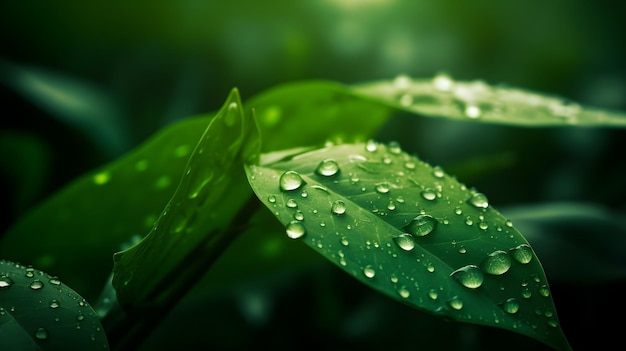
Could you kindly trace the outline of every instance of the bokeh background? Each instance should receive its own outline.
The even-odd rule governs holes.
[[[406,74],[420,79],[444,72],[459,80],[481,79],[560,96],[582,103],[613,110],[626,111],[626,85],[625,4],[609,0],[491,1],[320,0],[316,1],[180,1],[174,2],[101,3],[70,1],[44,2],[4,1],[0,5],[0,96],[3,116],[0,123],[1,230],[5,230],[23,213],[79,175],[124,154],[160,129],[181,119],[217,110],[233,86],[246,99],[274,86],[299,80],[324,79],[351,85]],[[245,286],[246,291],[227,298],[228,304],[204,302],[205,311],[214,312],[208,326],[188,307],[178,314],[194,322],[180,333],[190,340],[204,340],[205,345],[246,347],[261,345],[322,349],[344,346],[394,345],[403,350],[443,342],[442,348],[495,349],[494,343],[540,347],[514,335],[492,333],[472,326],[458,327],[426,316],[416,319],[415,312],[368,291],[323,262],[313,268],[297,274],[280,275]],[[442,165],[462,181],[485,192],[497,208],[565,200],[599,204],[622,216],[626,210],[626,164],[621,153],[626,143],[622,130],[561,128],[527,129],[453,122],[398,114],[376,136],[383,141],[396,140],[429,163]],[[623,315],[624,308],[607,303],[623,294],[623,276],[588,284],[563,280],[546,266],[547,272],[555,276],[555,298],[566,333],[577,347],[585,342],[604,342],[614,337],[608,317]],[[220,331],[201,336],[202,327]],[[598,233],[589,230],[587,240],[594,241]],[[566,262],[576,262],[575,258],[563,253]]]

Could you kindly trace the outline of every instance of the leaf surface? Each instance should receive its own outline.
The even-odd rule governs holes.
[[[39,270],[8,261],[0,260],[0,336],[0,349],[4,351],[17,350],[21,351],[32,350],[109,350],[107,338],[99,318],[89,303],[55,276],[51,276]]]
[[[457,81],[444,74],[440,74],[431,79],[415,79],[402,75],[392,80],[365,83],[353,86],[355,92],[398,109],[427,116],[449,118],[458,120],[532,127],[565,126],[626,128],[626,112],[611,111],[583,105],[563,98],[503,85],[490,85],[483,81]]]
[[[358,280],[392,298],[424,311],[449,319],[501,328],[526,335],[561,350],[568,350],[569,346],[561,330],[546,278],[539,260],[528,243],[506,218],[493,208],[484,195],[466,187],[437,167],[433,167],[401,151],[396,143],[385,145],[371,141],[366,144],[345,144],[297,155],[290,159],[261,166],[247,166],[248,178],[257,196],[285,227],[287,236],[304,242]]]

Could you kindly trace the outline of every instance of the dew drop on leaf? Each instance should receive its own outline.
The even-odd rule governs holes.
[[[525,244],[522,244],[510,250],[511,254],[516,261],[520,263],[525,264],[529,263],[532,259],[533,255],[532,250],[529,245]]]
[[[30,283],[30,288],[34,290],[40,290],[44,285],[42,281],[37,279]]]
[[[485,260],[481,264],[481,268],[485,273],[493,275],[501,275],[505,273],[510,269],[511,265],[511,260],[507,252],[500,250],[493,252],[489,254]]]
[[[333,176],[339,173],[340,169],[338,164],[335,160],[331,159],[326,159],[322,161],[321,161],[317,167],[316,169],[316,173],[322,176],[324,176],[328,177]]]
[[[44,340],[48,339],[49,335],[48,331],[44,328],[39,328],[35,331],[34,335],[36,339],[40,340]]]
[[[405,299],[410,297],[410,291],[404,286],[400,286],[397,291],[400,296]]]
[[[441,74],[437,74],[432,80],[432,83],[435,88],[436,89],[440,91],[449,91],[451,90],[454,83],[454,82],[451,77],[446,74],[440,73]]]
[[[1,276],[0,279],[0,289],[5,288],[7,288],[13,285],[14,283],[12,279],[10,277],[6,276]]]
[[[432,300],[436,300],[438,298],[438,294],[437,290],[433,289],[431,289],[428,293],[428,297]]]
[[[455,270],[449,275],[464,286],[471,289],[475,289],[481,286],[484,280],[484,276],[481,270],[475,265],[468,265]]]
[[[56,277],[51,277],[49,281],[49,283],[53,285],[57,285],[57,286],[61,284],[61,281]]]
[[[53,299],[54,300],[51,300],[49,304],[50,308],[55,309],[59,307],[60,305],[58,301]]]
[[[465,105],[464,113],[468,118],[475,119],[480,117],[482,113],[480,107],[475,104],[471,103]]]
[[[442,178],[444,177],[444,173],[441,167],[439,166],[435,166],[432,171],[433,176],[436,178]]]
[[[287,234],[289,238],[296,239],[300,238],[305,235],[306,231],[304,226],[300,221],[294,220],[289,223],[286,227],[286,234]]]
[[[514,314],[518,312],[520,306],[518,300],[514,298],[510,298],[503,302],[502,304],[502,308],[505,312],[510,314]]]
[[[346,210],[346,206],[343,200],[336,200],[332,205],[331,210],[333,214],[337,215],[341,215],[345,214]]]
[[[410,251],[414,249],[415,247],[415,242],[414,238],[411,234],[407,233],[403,233],[394,238],[395,243],[403,250],[406,251]]]
[[[290,208],[294,208],[298,207],[297,203],[296,202],[294,199],[289,199],[286,203],[286,207]]]
[[[456,296],[454,296],[448,301],[448,305],[455,310],[461,310],[463,307],[463,302],[460,297]]]
[[[421,192],[421,196],[426,200],[431,201],[436,199],[437,195],[437,193],[432,189],[426,189]]]
[[[489,205],[487,197],[484,194],[480,193],[475,193],[468,201],[469,204],[477,208],[487,208]]]
[[[400,144],[396,141],[390,141],[388,145],[389,152],[396,155],[400,154],[402,151]]]
[[[368,278],[374,278],[376,273],[374,268],[370,265],[367,265],[363,270],[363,274]]]
[[[413,235],[418,236],[424,236],[430,234],[436,227],[438,223],[436,219],[429,215],[424,214],[417,216],[408,223],[404,228],[407,232]]]
[[[286,191],[291,191],[296,190],[301,187],[304,182],[301,176],[297,172],[293,171],[285,171],[281,176],[279,180],[279,185],[281,190]]]
[[[366,149],[368,152],[372,152],[372,153],[377,151],[378,149],[378,143],[373,140],[368,140],[366,143]]]
[[[385,194],[389,192],[390,188],[389,189],[389,185],[387,182],[384,182],[376,184],[375,188],[376,192],[380,193],[381,194]]]

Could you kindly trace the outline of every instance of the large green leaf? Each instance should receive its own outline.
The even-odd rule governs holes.
[[[247,166],[248,178],[256,194],[286,228],[287,236],[304,242],[360,281],[393,298],[423,311],[454,320],[501,328],[526,335],[560,350],[569,350],[569,345],[561,330],[546,278],[540,262],[527,242],[508,220],[489,204],[485,195],[468,188],[444,172],[402,152],[396,143],[385,145],[371,141],[366,144],[350,144],[335,146],[298,155],[290,159],[261,166]]]
[[[473,121],[530,127],[563,126],[606,127],[626,128],[626,113],[601,109],[582,105],[559,97],[501,85],[495,86],[479,80],[470,82],[454,80],[446,74],[440,74],[431,79],[415,79],[402,75],[391,81],[370,82],[354,86],[354,91],[364,96],[405,111],[422,114],[428,116],[441,117],[467,121]]]
[[[62,282],[58,277],[49,275],[32,267],[28,267],[10,261],[0,260],[0,336],[0,347],[3,351],[52,350],[109,350],[109,345],[100,320],[91,306],[78,294]]]
[[[177,189],[147,236],[140,242],[128,249],[115,254],[113,282],[118,298],[122,305],[142,303],[166,298],[170,288],[179,289],[180,280],[190,271],[185,265],[194,251],[201,249],[203,254],[216,250],[216,257],[222,250],[221,241],[235,234],[233,230],[229,230],[236,215],[250,197],[251,191],[247,186],[242,166],[244,162],[250,162],[258,158],[260,150],[260,137],[258,127],[252,113],[244,114],[238,91],[234,89],[217,115],[211,122],[192,152]]]

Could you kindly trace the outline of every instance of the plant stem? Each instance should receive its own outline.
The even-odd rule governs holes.
[[[218,230],[208,234],[202,242],[180,262],[178,266],[162,279],[146,297],[146,301],[154,301],[158,297],[158,302],[154,302],[146,306],[133,306],[129,308],[123,308],[118,306],[119,310],[108,314],[103,321],[109,339],[110,349],[114,351],[137,350],[154,329],[163,321],[176,305],[195,285],[199,281],[198,277],[205,273],[221,255],[237,236],[243,232],[255,212],[260,209],[260,201],[252,194],[239,210],[231,222],[230,226],[223,230]]]

